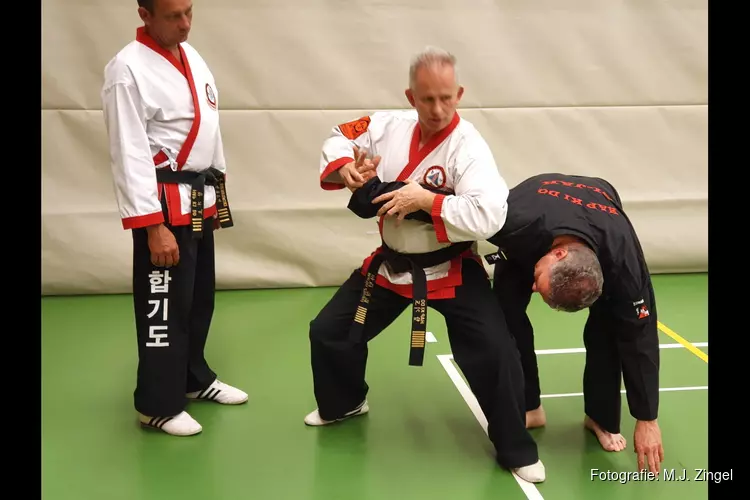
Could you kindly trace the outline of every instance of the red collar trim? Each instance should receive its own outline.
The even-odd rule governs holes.
[[[145,26],[142,26],[138,28],[137,27],[136,40],[162,56],[170,62],[183,76],[187,77],[184,65],[169,51],[160,46],[145,30]],[[186,58],[182,46],[180,44],[179,49],[184,61]]]
[[[410,162],[414,161],[419,157],[424,158],[438,146],[453,132],[460,122],[460,117],[457,111],[456,111],[452,120],[446,127],[436,134],[425,144],[421,150],[419,149],[419,145],[421,138],[421,128],[418,120],[415,127],[412,138],[409,157]]]

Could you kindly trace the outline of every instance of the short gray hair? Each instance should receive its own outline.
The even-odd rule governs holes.
[[[440,48],[429,46],[413,57],[410,65],[409,76],[409,87],[412,88],[415,81],[416,72],[420,67],[437,64],[442,65],[451,65],[454,69],[455,78],[457,86],[459,81],[458,74],[457,58],[449,52]]]
[[[589,307],[601,296],[603,285],[603,275],[600,263],[594,251],[585,244],[567,245],[567,256],[552,265],[550,271],[550,284],[548,300],[548,304],[555,309],[568,312],[576,312]]]

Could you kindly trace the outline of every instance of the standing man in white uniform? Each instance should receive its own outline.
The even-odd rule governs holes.
[[[429,49],[416,57],[410,69],[410,85],[405,95],[416,111],[379,112],[336,126],[323,145],[320,169],[321,188],[331,190],[346,187],[355,192],[374,174],[384,181],[407,181],[405,187],[374,199],[374,203],[385,202],[378,213],[382,244],[354,272],[311,323],[310,332],[312,372],[318,408],[304,418],[307,425],[320,426],[369,412],[365,371],[368,352],[367,343],[393,322],[412,303],[413,313],[410,365],[423,364],[427,305],[444,315],[455,361],[462,370],[487,419],[489,436],[496,449],[498,463],[531,483],[545,480],[545,473],[536,444],[526,428],[523,377],[519,355],[494,298],[487,275],[476,252],[476,241],[485,239],[500,230],[506,218],[508,187],[499,173],[489,147],[473,125],[460,117],[455,110],[464,90],[458,85],[454,56],[438,49]],[[433,224],[403,218],[420,209],[432,214]],[[421,183],[447,194],[438,194],[422,187]],[[375,156],[365,160],[365,151]]]
[[[102,98],[116,196],[123,228],[133,232],[133,295],[139,359],[134,402],[141,424],[175,435],[184,436],[199,433],[203,427],[184,410],[189,399],[204,399],[226,404],[239,404],[248,400],[247,393],[219,381],[205,359],[204,350],[213,313],[215,291],[214,228],[232,226],[224,182],[226,169],[219,123],[218,94],[213,76],[198,52],[186,42],[192,21],[192,0],[138,0],[138,12],[145,25],[137,29],[135,40],[124,47],[106,66]]]

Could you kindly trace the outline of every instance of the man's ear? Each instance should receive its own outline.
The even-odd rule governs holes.
[[[412,107],[415,107],[415,102],[412,90],[410,88],[405,90],[405,95],[408,101]]]
[[[143,7],[139,7],[138,9],[138,13],[140,18],[144,23],[145,24],[150,18],[150,16],[148,10]]]
[[[559,246],[559,247],[554,248],[551,252],[555,260],[559,261],[565,258],[568,254],[567,247],[563,246]]]

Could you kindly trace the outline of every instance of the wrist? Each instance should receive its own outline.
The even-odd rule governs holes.
[[[420,208],[424,211],[430,213],[436,197],[436,194],[430,191],[425,190]]]
[[[156,232],[160,230],[165,225],[162,223],[161,223],[149,226],[146,227],[146,230],[149,235]]]

